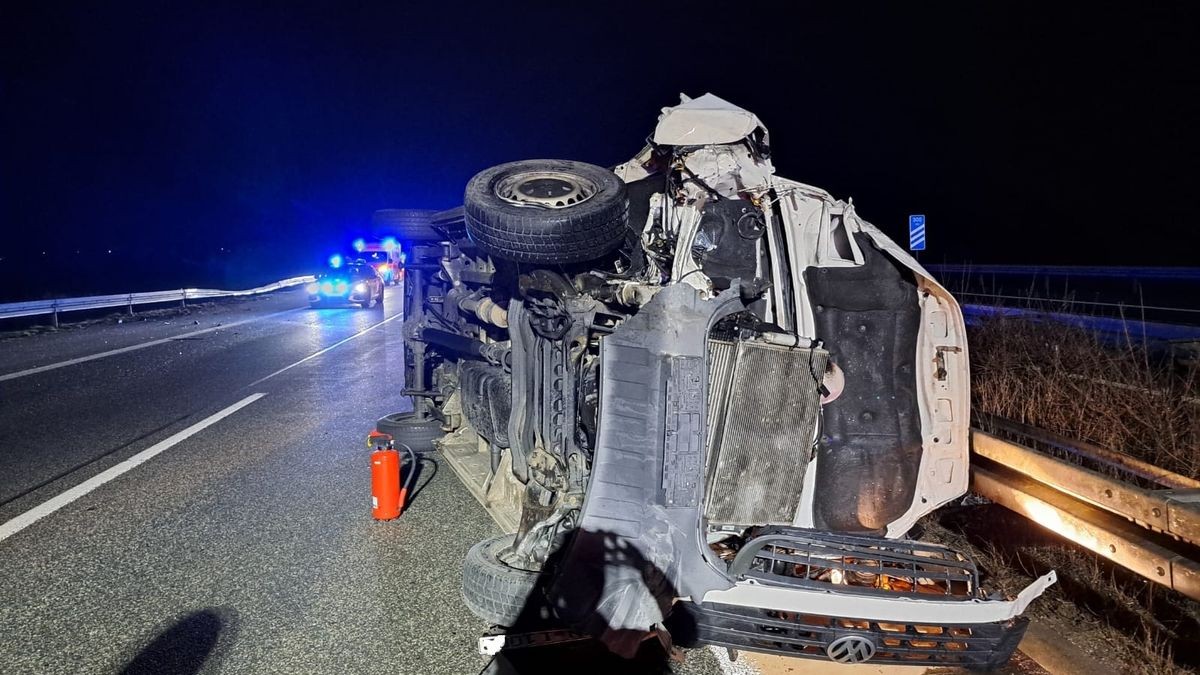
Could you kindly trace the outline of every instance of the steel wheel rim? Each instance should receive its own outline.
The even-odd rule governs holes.
[[[569,208],[591,199],[598,191],[595,183],[581,176],[571,173],[559,171],[527,171],[513,174],[505,177],[496,183],[494,190],[496,196],[507,203],[522,207],[535,207],[551,209],[560,209]]]

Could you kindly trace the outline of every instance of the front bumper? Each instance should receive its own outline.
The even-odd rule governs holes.
[[[664,288],[600,344],[601,400],[590,482],[573,539],[560,551],[555,579],[547,592],[559,617],[573,627],[601,638],[614,651],[633,654],[638,642],[629,638],[662,621],[676,599],[698,612],[694,622],[701,642],[795,655],[834,658],[847,643],[869,658],[907,663],[924,659],[985,664],[1008,659],[1025,625],[1018,615],[1056,579],[1051,572],[1010,600],[987,599],[980,594],[977,571],[967,558],[940,546],[786,527],[758,533],[736,551],[732,562],[705,541],[704,493],[706,464],[708,341],[713,323],[743,307],[737,289],[706,299],[685,283]],[[818,618],[816,626],[796,621],[793,615]]]
[[[696,643],[760,652],[853,663],[947,666],[986,670],[998,668],[1008,661],[1020,642],[1029,620],[1022,617],[987,623],[961,623],[950,620],[934,623],[891,622],[706,602],[698,604],[684,603],[677,609],[686,612],[694,623]]]
[[[980,589],[977,569],[965,556],[938,544],[829,533],[775,526],[746,542],[729,564],[728,574],[736,581],[732,588],[707,592],[697,603],[682,603],[682,610],[692,619],[695,642],[748,650],[853,663],[921,664],[991,670],[1005,663],[1019,644],[1029,621],[1018,615],[1056,579],[1052,571],[1009,600],[985,598]]]
[[[334,303],[344,303],[357,304],[369,302],[370,291],[365,292],[349,292],[341,294],[331,294],[321,293],[308,295],[310,304]]]

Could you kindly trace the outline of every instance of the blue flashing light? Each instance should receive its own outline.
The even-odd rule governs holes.
[[[382,244],[385,250],[390,251],[397,247],[397,240],[393,237],[387,237],[383,239]]]
[[[331,268],[339,268],[343,265],[344,261],[343,257],[339,254],[335,254],[330,256],[328,261]]]
[[[352,245],[355,251],[362,252],[365,248],[366,244],[363,238],[358,238],[353,241]]]

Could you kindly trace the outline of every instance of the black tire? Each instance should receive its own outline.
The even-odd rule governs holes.
[[[431,226],[430,221],[433,212],[414,209],[382,209],[374,212],[372,216],[372,225],[374,230],[384,235],[391,235],[402,241],[437,241],[447,238]]]
[[[514,535],[508,534],[479,542],[470,549],[463,562],[462,596],[467,607],[474,615],[496,626],[512,627],[530,607],[544,607],[544,601],[536,597],[541,572],[524,570],[508,566],[499,559],[499,554],[513,545]]]
[[[624,239],[627,227],[628,197],[624,182],[612,172],[602,167],[580,162],[560,160],[526,160],[499,165],[479,173],[468,183],[464,197],[465,226],[468,234],[479,248],[495,257],[516,262],[540,264],[576,263],[597,259],[613,251]],[[589,184],[590,195],[578,202],[549,205],[518,205],[500,197],[496,187],[503,188],[505,180],[523,174],[540,172],[565,175]],[[518,186],[532,185],[535,179],[531,178],[529,182]]]
[[[388,414],[378,420],[376,427],[378,431],[392,436],[398,448],[401,443],[407,445],[416,453],[434,452],[435,448],[433,441],[442,438],[445,434],[437,420],[426,420],[416,417],[413,412]]]

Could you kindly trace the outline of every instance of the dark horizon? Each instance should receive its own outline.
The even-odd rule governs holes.
[[[462,8],[440,12],[427,8],[262,5],[249,9],[132,4],[97,9],[33,4],[4,10],[1,78],[4,154],[0,170],[0,297],[11,300],[49,295],[259,282],[320,266],[329,253],[367,231],[369,215],[377,207],[446,208],[457,205],[466,179],[487,166],[514,159],[557,156],[611,166],[637,153],[662,107],[709,91],[756,113],[769,128],[778,173],[854,199],[860,215],[902,241],[909,213],[927,215],[929,247],[922,262],[1123,265],[1194,265],[1191,187],[1197,182],[1197,74],[1193,66],[1198,11],[1191,5],[1129,9],[1113,6],[1066,9],[956,5],[860,9],[813,7],[766,10],[690,5],[687,14],[660,8]]]

